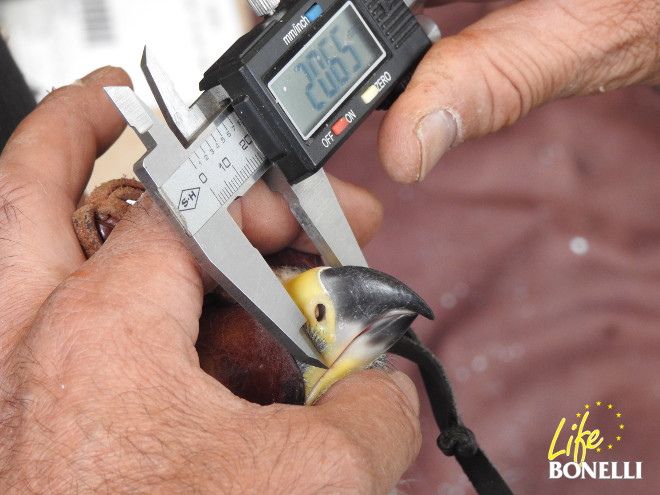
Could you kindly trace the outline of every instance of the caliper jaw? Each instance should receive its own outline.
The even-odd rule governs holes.
[[[304,317],[259,252],[250,243],[227,211],[227,206],[236,198],[244,194],[262,175],[273,190],[283,193],[292,212],[329,265],[357,265],[366,266],[366,262],[323,169],[292,186],[278,167],[267,160],[231,108],[221,87],[216,87],[204,92],[189,109],[175,90],[171,81],[146,48],[142,60],[142,69],[168,125],[164,124],[128,87],[108,87],[106,92],[146,147],[148,152],[134,165],[134,171],[159,206],[164,211],[204,270],[286,347],[295,359],[314,366],[324,368],[333,363],[325,363],[303,330]],[[209,169],[199,155],[211,155],[216,147],[229,159],[236,174],[229,183],[218,172],[223,162]],[[219,191],[216,185],[223,182],[226,187]]]
[[[266,182],[272,190],[282,193],[288,204],[290,209],[327,264],[331,266],[349,265],[358,266],[367,266],[364,256],[340,206],[324,170],[320,169],[309,177],[295,184],[290,184],[279,167],[274,166],[263,176]]]
[[[225,91],[219,86],[203,93],[193,105],[189,108],[177,92],[171,79],[158,63],[151,51],[145,46],[141,62],[141,68],[154,97],[169,127],[184,147],[188,147],[193,136],[217,115],[223,107],[227,105],[229,97]]]

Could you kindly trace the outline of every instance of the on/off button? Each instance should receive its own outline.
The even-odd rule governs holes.
[[[340,119],[335,122],[331,128],[332,132],[337,136],[338,136],[349,126],[349,122],[345,117],[341,117]]]

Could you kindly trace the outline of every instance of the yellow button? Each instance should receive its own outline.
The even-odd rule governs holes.
[[[378,94],[379,92],[378,88],[373,85],[369,87],[362,93],[361,97],[362,101],[366,104],[370,103]]]

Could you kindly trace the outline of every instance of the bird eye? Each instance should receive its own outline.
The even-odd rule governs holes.
[[[315,317],[318,322],[322,321],[325,317],[326,311],[325,305],[321,304],[317,304],[317,305],[315,309]]]

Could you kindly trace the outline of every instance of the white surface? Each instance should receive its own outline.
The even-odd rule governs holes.
[[[177,90],[189,105],[199,94],[197,87],[203,73],[244,31],[243,1],[223,0],[0,0],[0,28],[37,99],[41,99],[50,89],[70,83],[100,66],[113,65],[122,67],[131,75],[137,95],[153,105],[150,92],[139,67],[143,46],[148,45],[172,79]]]

